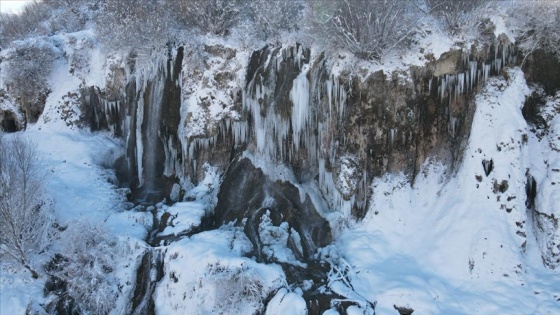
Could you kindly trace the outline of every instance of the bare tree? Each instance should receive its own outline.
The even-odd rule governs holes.
[[[163,47],[169,40],[171,36],[171,29],[169,11],[165,5],[161,5],[159,1],[153,0],[105,0],[102,12],[96,19],[96,31],[101,41],[107,50],[123,50],[127,52],[136,48],[148,49],[159,47]]]
[[[28,139],[21,136],[17,136],[10,139],[0,139],[0,258],[18,263],[29,270],[36,279],[39,275],[32,265],[33,257],[42,251],[48,243],[51,236],[53,218],[51,209],[46,199],[43,188],[44,178],[39,167],[37,152],[33,143]]]

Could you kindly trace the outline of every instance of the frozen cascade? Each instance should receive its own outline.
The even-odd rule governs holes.
[[[144,119],[143,124],[146,124],[145,143],[144,170],[146,189],[153,190],[154,181],[157,175],[156,172],[156,165],[157,161],[156,154],[158,149],[157,146],[157,142],[160,141],[159,127],[161,112],[161,104],[163,97],[165,77],[154,80],[150,85],[149,96],[150,103],[145,105],[149,106],[148,111],[148,116],[144,115]]]
[[[452,137],[455,138],[456,134],[456,130],[458,123],[457,118],[452,116],[451,116],[449,124],[449,131]]]
[[[291,118],[293,133],[293,141],[295,152],[299,151],[301,138],[300,137],[301,132],[309,129],[306,128],[310,110],[309,107],[309,82],[307,78],[307,72],[310,66],[305,65],[302,71],[294,81],[293,83],[293,87],[290,93],[290,99],[293,105]],[[303,136],[307,139],[309,137],[307,134]]]
[[[156,178],[158,144],[161,139],[159,132],[159,128],[165,81],[168,73],[167,72],[168,55],[158,51],[153,51],[146,61],[140,58],[135,62],[138,69],[138,73],[134,78],[136,85],[136,93],[138,101],[136,111],[136,127],[135,131],[136,149],[136,160],[138,184],[146,192],[153,190]]]
[[[137,170],[137,174],[139,182],[139,187],[143,186],[144,182],[144,177],[142,176],[143,172],[143,152],[144,152],[143,148],[142,133],[142,123],[141,123],[144,119],[144,98],[140,97],[138,100],[136,118],[137,121],[136,126],[136,154]]]
[[[338,210],[342,215],[342,217],[347,218],[351,217],[351,213],[352,209],[355,204],[355,195],[352,195],[349,200],[345,200],[341,193],[337,189],[335,184],[332,172],[327,171],[326,166],[326,161],[323,159],[319,159],[319,170],[318,174],[319,180],[319,186],[323,194],[324,200],[330,201],[329,206],[334,210]]]

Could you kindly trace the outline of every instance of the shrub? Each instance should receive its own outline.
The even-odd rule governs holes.
[[[411,34],[417,22],[408,12],[413,8],[412,2],[396,0],[315,0],[310,2],[312,14],[314,32],[320,33],[322,37],[326,39],[326,45],[346,49],[352,52],[362,59],[380,59],[383,55],[405,39]]]
[[[117,242],[106,238],[107,233],[100,226],[93,226],[86,222],[78,222],[69,226],[65,233],[65,237],[62,241],[62,252],[50,270],[52,274],[66,283],[68,296],[74,299],[81,309],[86,311],[90,314],[108,314],[115,306],[115,302],[118,291],[115,277],[113,271],[115,267]]]
[[[429,10],[432,14],[439,21],[442,28],[453,34],[456,34],[464,23],[471,18],[474,11],[488,0],[426,0]]]
[[[195,28],[204,34],[211,34],[225,36],[229,34],[234,27],[238,24],[243,13],[246,13],[247,7],[245,1],[239,0],[168,0],[168,6],[174,14],[175,19],[181,27],[191,28]]]
[[[171,26],[167,6],[161,5],[158,1],[150,0],[106,0],[102,12],[96,19],[96,30],[100,40],[108,50],[123,50],[128,51],[141,47],[145,49],[164,46],[169,40],[171,36]]]
[[[22,109],[25,112],[27,121],[35,122],[43,110],[46,98],[50,91],[47,82],[52,69],[53,63],[57,55],[54,47],[47,42],[22,42],[16,44],[10,57],[4,61],[7,64],[6,69],[6,85],[8,90],[14,97],[19,98],[19,102]]]

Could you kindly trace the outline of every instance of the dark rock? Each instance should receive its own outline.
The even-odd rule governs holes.
[[[488,177],[491,172],[492,172],[494,165],[493,160],[491,159],[489,160],[483,160],[482,163],[485,174]]]
[[[409,307],[405,307],[394,305],[394,308],[398,311],[400,315],[411,315],[414,311],[413,309]]]
[[[256,249],[261,248],[258,232],[258,225],[263,214],[269,210],[271,218],[275,224],[281,221],[285,221],[301,235],[304,258],[310,258],[315,252],[316,248],[326,246],[332,241],[329,223],[317,213],[308,195],[304,201],[300,200],[300,191],[290,182],[273,181],[264,174],[261,169],[255,167],[248,158],[243,158],[233,162],[225,174],[218,196],[218,203],[215,210],[216,226],[235,221],[239,224],[246,218],[245,231]],[[262,258],[261,252],[254,255]]]
[[[535,201],[535,199],[537,195],[537,184],[535,179],[532,175],[528,174],[527,175],[527,180],[525,188],[526,190],[526,205],[529,209],[530,208],[534,207]]]
[[[155,306],[153,296],[157,283],[161,280],[164,274],[163,267],[163,256],[158,249],[149,249],[144,255],[137,271],[135,289],[132,298],[132,309],[131,314],[144,314],[151,315],[155,314]],[[152,275],[155,275],[155,279],[152,279]]]
[[[494,180],[493,187],[493,192],[495,193],[499,193],[497,192],[503,193],[507,191],[509,187],[508,181],[506,180],[502,180],[499,184],[497,180]]]
[[[554,95],[556,91],[560,90],[560,60],[556,57],[554,53],[548,53],[542,50],[534,50],[529,56],[524,64],[523,69],[527,77],[528,82],[537,84],[542,86],[547,94]]]

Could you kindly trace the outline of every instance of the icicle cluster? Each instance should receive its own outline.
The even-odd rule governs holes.
[[[463,61],[465,71],[457,74],[448,74],[438,77],[433,78],[428,81],[428,88],[431,95],[433,80],[437,82],[437,92],[441,103],[447,102],[448,106],[465,94],[473,90],[478,84],[487,81],[490,75],[501,73],[503,67],[510,63],[515,63],[516,59],[514,48],[511,44],[506,45],[497,45],[495,51],[494,60],[487,62],[478,61],[470,59],[470,54],[465,54]],[[448,107],[446,108],[449,118],[449,131],[453,138],[456,134],[457,120],[450,115]]]

